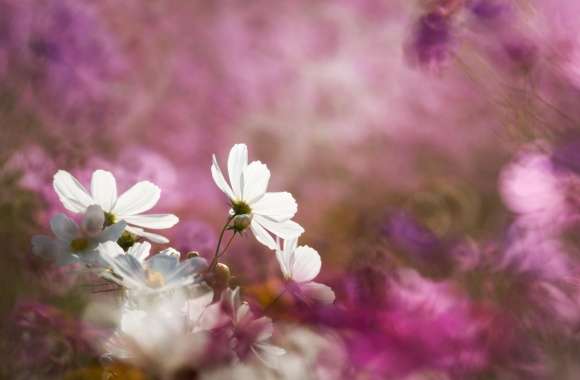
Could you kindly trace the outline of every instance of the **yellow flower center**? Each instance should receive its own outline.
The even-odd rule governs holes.
[[[122,247],[124,251],[126,251],[137,242],[137,236],[127,231],[124,231],[117,241],[117,244]]]
[[[234,212],[234,215],[238,215],[251,214],[252,210],[248,204],[242,201],[235,201],[237,202],[232,202],[232,208]]]
[[[116,218],[114,214],[107,212],[105,212],[105,219],[104,226],[107,227],[112,225],[116,223]]]
[[[146,277],[146,281],[148,286],[154,288],[159,288],[165,285],[165,280],[163,275],[159,272],[148,269],[146,269],[145,273]]]
[[[79,238],[72,240],[70,243],[70,247],[73,252],[79,252],[84,250],[87,249],[89,244],[88,239],[84,238]]]

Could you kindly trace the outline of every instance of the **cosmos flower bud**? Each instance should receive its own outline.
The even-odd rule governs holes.
[[[231,278],[231,272],[228,266],[222,263],[218,263],[215,268],[214,271],[214,283],[217,288],[226,288],[228,285]]]
[[[195,251],[189,251],[188,253],[187,251],[186,258],[189,259],[194,257],[198,257],[200,256],[199,252]]]
[[[127,231],[124,231],[116,243],[120,246],[126,251],[131,247],[137,242],[137,236]]]
[[[105,215],[103,211],[100,206],[96,205],[91,205],[86,210],[84,219],[82,223],[82,227],[85,232],[90,236],[95,236],[99,234],[102,230],[105,223]],[[111,223],[110,225],[115,224]]]
[[[252,221],[252,215],[250,214],[244,214],[240,215],[236,215],[233,219],[233,229],[237,232],[241,232],[245,230],[245,229],[249,227]]]

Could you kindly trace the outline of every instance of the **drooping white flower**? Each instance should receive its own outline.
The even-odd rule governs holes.
[[[157,243],[167,243],[168,239],[160,235],[148,232],[143,229],[166,229],[175,225],[179,220],[174,214],[142,214],[155,206],[159,199],[161,190],[154,184],[148,181],[138,182],[118,197],[115,177],[109,171],[97,170],[92,174],[90,193],[82,186],[76,178],[66,171],[60,170],[54,175],[53,186],[65,208],[70,211],[76,213],[84,212],[91,205],[99,205],[105,212],[107,225],[123,220],[128,224],[127,231]]]
[[[186,286],[201,281],[201,274],[208,266],[206,260],[200,257],[192,257],[180,263],[181,254],[173,248],[166,249],[153,256],[149,256],[151,246],[149,242],[135,243],[126,253],[116,242],[107,242],[97,246],[102,258],[110,267],[111,271],[103,273],[102,276],[128,289],[145,293],[161,292]]]
[[[228,159],[228,167],[229,185],[223,174],[214,155],[211,168],[212,176],[216,184],[229,198],[232,205],[231,214],[241,218],[240,223],[243,227],[247,222],[257,240],[271,249],[276,249],[276,243],[271,234],[284,239],[295,239],[303,233],[303,228],[292,220],[297,211],[297,203],[289,192],[266,192],[270,177],[270,172],[265,164],[258,161],[249,162],[246,144],[237,144],[232,147]]]
[[[64,265],[79,262],[92,266],[102,266],[97,249],[98,245],[102,243],[116,241],[121,235],[126,226],[124,221],[116,223],[103,229],[105,220],[104,214],[101,208],[97,205],[90,205],[86,210],[82,224],[80,226],[64,214],[58,213],[50,220],[50,226],[56,238],[54,239],[50,237],[42,235],[37,235],[32,238],[32,249],[34,254],[54,260],[59,265]]]
[[[292,282],[291,290],[298,296],[307,301],[314,301],[328,304],[333,303],[335,299],[335,295],[332,289],[326,285],[319,283],[313,281],[320,272],[321,268],[321,259],[319,253],[314,249],[308,246],[297,246],[298,240],[296,239],[284,240],[283,248],[278,244],[276,251],[276,256],[285,279]]]

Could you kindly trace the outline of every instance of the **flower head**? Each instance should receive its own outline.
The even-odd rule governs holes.
[[[103,350],[115,358],[120,359],[142,368],[147,368],[161,374],[163,378],[175,378],[174,373],[185,366],[200,367],[207,364],[207,351],[211,342],[208,335],[197,327],[200,315],[213,300],[213,292],[204,286],[197,286],[193,289],[193,294],[180,291],[172,292],[145,303],[136,304],[130,299],[122,306],[118,326],[115,332],[105,344]],[[217,358],[211,358],[213,363]]]
[[[316,250],[308,246],[297,246],[297,239],[293,239],[284,241],[283,247],[278,246],[276,250],[276,256],[285,279],[293,282],[294,286],[291,288],[295,294],[306,301],[316,301],[324,303],[334,303],[335,295],[332,289],[326,285],[318,283],[313,281],[319,273],[321,268],[321,261],[320,256]]]
[[[103,229],[105,220],[103,210],[97,205],[90,205],[86,210],[84,218],[80,226],[64,214],[57,214],[50,220],[50,225],[56,239],[41,235],[33,236],[32,241],[33,253],[53,259],[59,265],[64,265],[79,262],[89,265],[101,265],[97,251],[97,246],[101,243],[116,241],[121,235],[127,224],[122,221],[104,228]]]
[[[271,249],[276,249],[276,243],[271,234],[284,239],[291,239],[296,238],[302,234],[303,228],[292,220],[297,211],[297,203],[289,192],[267,192],[267,188],[270,177],[270,172],[265,164],[258,161],[249,162],[246,144],[236,144],[231,149],[228,159],[228,167],[229,185],[223,174],[214,155],[211,170],[213,178],[217,186],[229,197],[232,207],[230,212],[234,221],[234,229],[241,230],[250,227],[257,240]]]
[[[175,225],[179,220],[174,214],[141,214],[153,208],[160,198],[161,189],[149,181],[142,181],[135,184],[128,190],[119,196],[117,194],[117,187],[115,178],[109,171],[97,170],[92,174],[90,194],[73,175],[63,170],[59,170],[54,176],[53,184],[54,188],[65,208],[74,213],[84,212],[91,205],[98,205],[104,210],[106,223],[111,224],[122,220],[128,224],[126,231],[145,238],[157,243],[167,243],[169,240],[163,236],[145,231],[144,228],[153,229],[166,229]]]
[[[182,262],[179,261],[181,254],[173,248],[166,249],[153,256],[149,256],[151,246],[149,242],[136,243],[126,252],[117,244],[113,242],[107,242],[98,246],[98,250],[105,262],[109,264],[112,272],[105,272],[103,276],[129,289],[148,293],[165,291],[186,286],[201,280],[200,273],[207,268],[207,262],[201,257],[192,257]]]

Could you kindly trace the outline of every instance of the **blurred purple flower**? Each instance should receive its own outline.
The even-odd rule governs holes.
[[[46,121],[50,124],[72,126],[98,126],[111,121],[110,117],[117,112],[112,107],[115,97],[115,86],[121,84],[121,76],[127,68],[123,55],[115,39],[99,16],[97,10],[91,3],[65,0],[47,0],[39,2],[27,0],[18,1],[2,0],[1,5],[3,10],[7,9],[10,15],[5,25],[0,49],[7,55],[5,73],[2,79],[16,86],[20,100],[46,117]]]
[[[450,268],[451,262],[451,245],[443,239],[439,237],[433,232],[421,224],[408,213],[402,211],[396,213],[388,218],[387,222],[383,227],[383,233],[392,247],[401,252],[404,259],[421,268],[441,273],[445,272]]]
[[[419,259],[428,260],[431,256],[435,255],[443,250],[444,245],[443,241],[439,238],[431,231],[422,225],[415,219],[405,212],[399,212],[389,217],[387,223],[383,227],[383,232],[386,237],[399,248],[411,254]]]
[[[451,23],[449,16],[445,15],[438,11],[433,11],[420,17],[416,25],[411,45],[411,52],[413,59],[416,59],[420,65],[429,66],[435,65],[444,61],[448,57],[450,46],[452,40]]]
[[[40,373],[50,377],[57,376],[81,363],[83,358],[93,358],[97,355],[89,342],[99,338],[100,334],[97,330],[93,330],[54,307],[44,304],[31,302],[18,305],[12,315],[10,323],[12,327],[8,332],[11,344],[11,350],[14,360],[9,363],[19,375],[29,374],[31,378]]]
[[[568,143],[562,145],[558,147],[552,152],[551,157],[551,161],[555,168],[560,170],[569,171],[576,175],[580,175],[580,140],[571,139],[572,141]]]
[[[182,252],[197,251],[202,257],[211,258],[217,244],[217,236],[213,228],[204,222],[195,220],[187,220],[176,225],[171,234],[172,238],[172,245],[178,250]]]
[[[451,375],[475,373],[485,367],[487,360],[487,347],[481,340],[485,325],[480,319],[467,298],[462,297],[450,283],[427,280],[413,270],[402,270],[395,273],[394,277],[381,285],[388,289],[383,298],[364,303],[357,293],[358,286],[351,287],[354,293],[348,293],[339,306],[340,313],[332,308],[325,308],[317,311],[317,322],[331,326],[342,332],[352,364],[358,370],[364,370],[378,378],[409,375],[423,371],[443,371]],[[348,283],[365,281],[363,277],[352,277]],[[375,292],[380,291],[380,283],[374,287]]]
[[[507,11],[508,5],[505,1],[499,0],[474,0],[469,2],[467,7],[472,13],[474,15],[480,19],[488,21],[496,19]]]
[[[528,69],[532,67],[536,61],[538,56],[537,46],[531,41],[527,40],[524,37],[519,39],[514,39],[504,42],[503,48],[508,59],[519,68]]]

